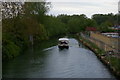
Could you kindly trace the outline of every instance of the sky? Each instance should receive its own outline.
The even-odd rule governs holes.
[[[110,13],[117,14],[118,12],[118,4],[119,0],[46,0],[47,2],[51,2],[51,7],[49,12],[48,13],[49,15],[53,14],[52,15],[56,16],[60,14],[66,14],[71,15],[76,14],[81,15],[79,14],[84,14],[88,17],[90,18],[93,14],[106,14]]]

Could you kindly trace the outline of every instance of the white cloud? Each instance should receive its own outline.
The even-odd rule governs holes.
[[[47,0],[45,1],[52,2],[118,2],[120,0]]]
[[[52,1],[54,0],[48,0],[52,2],[52,7],[49,13],[50,14],[56,15],[61,14],[66,14],[70,15],[75,14],[84,14],[88,16],[89,17],[91,17],[91,15],[100,13],[101,14],[114,13],[115,15],[118,11],[118,1],[120,0],[98,0],[100,1],[96,0],[56,0]]]

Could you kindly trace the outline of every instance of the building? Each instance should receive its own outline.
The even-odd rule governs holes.
[[[90,32],[96,32],[98,30],[94,27],[86,27],[86,29],[85,29],[87,37],[90,37]]]
[[[96,31],[98,30],[94,27],[86,27],[86,31]]]

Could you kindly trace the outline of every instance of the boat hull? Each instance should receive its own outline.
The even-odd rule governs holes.
[[[58,45],[59,49],[65,49],[63,48],[67,49],[70,47],[68,46],[59,46]]]

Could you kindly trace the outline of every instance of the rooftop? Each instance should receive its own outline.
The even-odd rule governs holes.
[[[65,40],[68,41],[70,40],[67,38],[59,38],[59,41]]]
[[[94,27],[86,27],[86,31],[96,31],[98,30]]]

